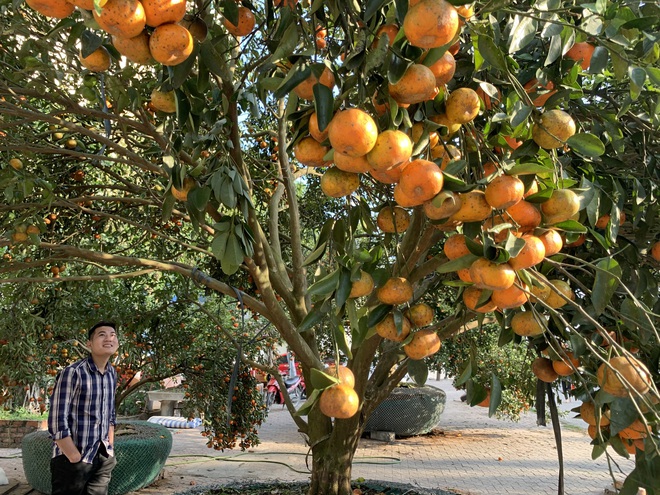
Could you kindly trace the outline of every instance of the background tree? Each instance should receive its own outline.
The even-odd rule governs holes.
[[[576,385],[576,395],[593,406],[594,452],[635,453],[637,467],[624,490],[658,487],[658,401],[657,262],[647,255],[656,234],[658,43],[658,7],[651,4],[604,1],[583,5],[555,0],[532,2],[491,1],[455,8],[444,0],[351,2],[208,2],[160,11],[147,1],[124,0],[30,3],[34,9],[4,0],[0,6],[6,34],[0,52],[0,151],[3,157],[0,181],[6,204],[1,206],[5,254],[3,284],[42,280],[50,268],[66,262],[66,275],[52,282],[78,277],[93,281],[146,276],[146,272],[164,272],[188,279],[209,291],[237,299],[243,309],[268,320],[302,363],[311,399],[293,419],[309,439],[313,460],[310,494],[349,494],[352,459],[366,418],[408,372],[422,382],[427,372],[423,359],[480,313],[494,311],[501,328],[498,343],[528,346],[537,356],[531,369],[542,381],[555,382],[559,371]],[[333,342],[337,362],[346,361],[356,383],[339,383],[344,373],[324,372],[319,339]],[[457,289],[455,312],[438,321],[425,303]],[[221,414],[209,443],[224,447],[226,417]],[[490,412],[500,405],[502,380],[492,379]],[[467,384],[477,369],[471,362],[461,373]],[[237,360],[230,380],[246,375]],[[246,355],[243,362],[269,369]]]

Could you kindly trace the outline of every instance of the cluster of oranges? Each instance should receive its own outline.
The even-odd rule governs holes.
[[[333,418],[346,419],[355,415],[359,408],[359,398],[354,389],[355,383],[355,377],[350,369],[342,365],[331,365],[324,371],[329,375],[337,378],[339,382],[323,390],[319,398],[318,406],[320,411],[325,415]]]

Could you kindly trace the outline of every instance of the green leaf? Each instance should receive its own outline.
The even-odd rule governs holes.
[[[311,368],[310,373],[310,380],[312,385],[315,390],[323,390],[339,383],[340,383],[339,379],[315,368]]]
[[[577,152],[586,156],[593,157],[599,157],[605,153],[605,147],[601,140],[595,135],[588,133],[579,133],[574,135],[567,140],[567,144]]]
[[[239,241],[234,232],[230,232],[227,243],[224,255],[221,260],[221,267],[224,273],[228,275],[231,275],[235,273],[243,262],[244,254]]]
[[[596,263],[597,270],[592,291],[592,303],[597,316],[601,315],[609,303],[615,291],[619,284],[618,278],[622,276],[622,270],[618,262],[613,258],[605,258]]]
[[[305,402],[294,414],[297,416],[303,416],[308,415],[311,410],[314,406],[318,400],[322,391],[315,388],[308,396],[308,398]]]
[[[367,22],[387,3],[391,0],[368,0],[364,13],[364,21]]]
[[[369,312],[369,316],[367,324],[368,328],[372,328],[386,317],[392,310],[392,306],[390,305],[381,304],[376,307]]]
[[[495,68],[503,71],[507,71],[506,61],[503,53],[491,38],[485,35],[481,35],[478,37],[477,44],[478,50],[485,61]]]
[[[81,44],[81,56],[85,58],[102,46],[103,39],[91,30],[85,30],[82,34],[80,38]]]
[[[368,52],[365,66],[364,73],[369,73],[373,69],[380,66],[384,63],[389,50],[389,42],[387,36],[380,36],[377,41],[376,48]]]
[[[282,37],[270,60],[273,63],[277,62],[293,54],[299,42],[299,35],[296,22],[292,22],[287,28]]]
[[[656,16],[652,16],[650,17],[644,17],[631,20],[627,22],[620,26],[620,29],[637,29],[644,30],[650,28],[657,28],[660,21],[660,17]]]
[[[204,211],[209,200],[211,193],[211,189],[208,187],[197,187],[189,192],[187,201],[195,208],[199,211]]]
[[[609,52],[607,48],[603,46],[597,46],[594,50],[588,71],[591,74],[600,74],[603,70],[607,68],[609,57]]]
[[[351,277],[351,273],[347,268],[342,268],[338,287],[335,296],[335,302],[338,308],[341,308],[346,302],[350,293],[352,286]]]
[[[456,386],[458,386],[462,385],[468,381],[471,378],[472,374],[472,364],[470,359],[456,382]]]
[[[552,172],[553,170],[543,165],[535,163],[520,163],[510,168],[507,172],[508,175],[523,175],[546,174]]]
[[[200,51],[200,44],[195,43],[193,50],[186,60],[172,68],[170,82],[172,89],[178,89],[186,82],[194,66]]]
[[[311,66],[308,65],[303,68],[297,67],[292,68],[280,85],[274,92],[274,98],[281,98],[292,92],[295,87],[306,79],[311,75]]]
[[[638,413],[633,401],[629,398],[617,398],[609,404],[610,412],[610,435],[613,436],[629,426],[638,418]]]
[[[330,308],[330,305],[328,301],[324,301],[324,304],[315,304],[310,311],[305,317],[296,330],[300,333],[302,333],[314,327],[324,319]]]
[[[637,67],[630,67],[628,71],[631,82],[630,89],[630,96],[633,101],[637,100],[644,86],[646,80],[647,74],[645,70],[641,68]]]
[[[545,202],[551,198],[554,189],[550,188],[547,188],[525,198],[526,201],[532,203],[541,203]]]
[[[425,385],[429,374],[429,370],[427,365],[424,360],[414,360],[410,359],[408,363],[408,374],[413,380],[417,385],[421,386]]]
[[[337,268],[319,280],[309,287],[308,292],[309,295],[317,295],[328,296],[332,294],[337,288],[339,282],[340,276],[340,270],[341,269]]]
[[[512,54],[524,48],[534,39],[537,28],[537,20],[531,17],[526,17],[516,16],[510,39],[509,50],[509,54]]]
[[[324,131],[327,127],[332,119],[334,112],[334,102],[332,90],[323,84],[317,84],[313,87],[315,110],[316,110],[318,127],[320,131]]]
[[[495,413],[501,402],[502,398],[502,386],[500,381],[496,375],[492,374],[491,388],[490,392],[489,417],[492,417]]]
[[[176,200],[172,194],[168,194],[164,196],[162,209],[161,214],[161,222],[168,222],[171,217],[174,206],[175,206]]]
[[[574,220],[567,220],[554,224],[553,223],[553,228],[560,230],[567,231],[565,232],[586,233],[588,229],[580,223]]]
[[[225,0],[221,2],[223,16],[230,22],[235,26],[237,26],[239,17],[238,6],[236,2],[232,0]]]
[[[218,261],[223,258],[225,253],[228,237],[229,239],[229,232],[221,232],[215,236],[211,244],[211,250]]]
[[[526,121],[533,111],[535,109],[529,106],[528,106],[521,100],[514,104],[512,113],[510,121],[511,121],[511,126],[515,128],[521,124]]]
[[[436,271],[438,273],[447,273],[454,272],[460,269],[469,268],[472,264],[478,257],[471,253],[463,256],[457,259],[452,260],[445,263],[439,267]]]
[[[343,325],[343,322],[339,321],[338,324],[334,325],[333,330],[335,341],[341,351],[345,354],[348,359],[352,359],[352,353],[347,333]]]

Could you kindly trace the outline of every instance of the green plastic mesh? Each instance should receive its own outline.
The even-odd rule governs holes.
[[[440,417],[444,410],[447,396],[443,390],[429,386],[423,387],[397,387],[392,392],[374,411],[369,418],[365,427],[365,432],[376,431],[394,432],[398,436],[410,436],[428,433],[439,423]]]
[[[113,471],[108,495],[120,495],[146,487],[155,481],[158,475],[164,467],[172,446],[172,436],[168,429],[163,426],[143,421],[126,421],[118,424],[116,429],[115,448],[117,463]],[[52,442],[47,431],[38,431],[26,435],[22,442],[22,456],[24,472],[28,483],[35,489],[45,494],[51,494],[50,460],[52,453]],[[121,431],[130,431],[130,434],[123,435]]]

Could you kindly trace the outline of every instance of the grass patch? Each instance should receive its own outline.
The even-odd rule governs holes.
[[[46,420],[48,416],[47,411],[42,414],[32,412],[24,408],[19,408],[11,411],[0,410],[0,420],[22,421],[27,420]]]

